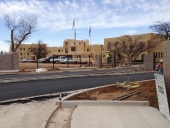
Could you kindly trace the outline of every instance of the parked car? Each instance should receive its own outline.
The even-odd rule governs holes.
[[[50,56],[48,57],[45,58],[45,63],[53,62],[53,56]],[[55,59],[58,57],[54,56],[54,60]]]
[[[22,62],[34,62],[34,60],[28,58],[24,58],[23,60],[22,58]]]
[[[47,58],[42,58],[37,60],[39,61],[37,62],[41,63],[45,63],[46,59]]]
[[[61,63],[74,63],[74,64],[78,63],[77,60],[71,59],[73,58],[65,58],[67,59],[63,59],[62,58]]]
[[[59,56],[56,58],[54,58],[54,60],[56,63],[60,63],[63,59],[68,59],[64,56]],[[53,58],[52,59],[51,57],[50,62],[53,62]]]

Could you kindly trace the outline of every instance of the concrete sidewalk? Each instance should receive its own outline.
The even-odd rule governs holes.
[[[56,100],[58,100],[58,98],[54,98],[52,99],[45,100],[43,101],[34,101],[23,104],[21,103],[16,103],[8,105],[0,105],[0,128],[45,128],[47,122],[52,113],[60,106],[55,105]]]
[[[71,128],[118,128],[169,128],[170,126],[170,121],[169,121],[163,117],[157,109],[149,106],[83,106],[79,105],[75,110],[72,115],[71,122]]]

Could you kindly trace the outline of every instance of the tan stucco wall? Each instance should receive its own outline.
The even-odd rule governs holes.
[[[157,62],[162,58],[164,53],[163,50],[164,52],[163,47],[163,41],[159,42],[159,45],[157,46],[151,51],[151,49],[141,53],[137,59],[137,60],[141,60],[142,56],[142,54],[149,55],[157,54],[156,62],[157,60]],[[141,39],[139,40],[147,43],[146,46],[147,44],[148,46],[148,41],[152,42],[150,41],[154,42],[153,41],[152,39],[155,34],[151,33],[147,33],[147,34],[131,35],[132,39],[139,38]],[[109,38],[105,38],[104,41],[104,51],[108,51],[108,44],[110,41],[112,45],[113,44],[116,42],[119,42],[119,39],[117,39],[123,37],[121,36],[119,37]],[[114,49],[114,47],[110,48],[113,49]],[[127,61],[126,59],[123,61]],[[156,41],[155,39],[154,41]],[[105,59],[104,57],[103,59]]]
[[[104,41],[104,45],[102,44],[95,44],[89,45],[89,40],[81,40],[67,39],[63,41],[63,46],[57,47],[58,46],[50,47],[47,46],[48,52],[47,56],[58,55],[70,55],[74,58],[79,58],[80,56],[84,58],[89,57],[87,56],[92,55],[92,57],[95,61],[96,60],[96,56],[101,54],[103,51],[103,59],[101,60],[106,60],[106,56],[105,55],[108,50],[108,43],[110,42],[113,44],[119,41],[118,38],[120,37],[114,37],[112,38],[105,38]],[[148,51],[143,52],[138,58],[140,61],[142,57],[142,54],[149,55],[147,54],[154,55],[152,54],[157,54],[157,59],[155,60],[159,61],[162,57],[164,53],[163,52],[163,41],[156,47],[155,47],[153,51],[148,53]],[[29,53],[28,50],[32,44],[21,44],[17,51],[19,54],[19,59],[24,58],[30,58],[32,54],[33,53]],[[151,40],[151,37],[155,34],[149,33],[146,34],[132,35],[131,36],[133,39],[139,37],[141,37],[141,41],[147,42]],[[73,48],[76,47],[76,51],[72,51],[71,49]],[[11,49],[10,52],[11,54]],[[22,51],[21,49],[22,47]],[[24,49],[25,47],[25,51]],[[22,56],[21,54],[22,52]]]

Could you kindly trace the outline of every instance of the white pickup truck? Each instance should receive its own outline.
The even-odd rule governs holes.
[[[76,65],[77,61],[78,60],[74,60],[71,58],[67,58],[64,56],[59,56],[56,58],[54,58],[54,62],[57,63],[75,63]],[[52,59],[51,57],[50,62],[53,62],[53,58]]]
[[[60,62],[64,59],[68,59],[64,56],[59,56],[56,58],[54,58],[54,62],[58,63],[56,62]],[[52,59],[51,57],[50,62],[53,62],[53,58]]]
[[[64,64],[69,63],[77,64],[78,63],[77,60],[73,60],[72,58],[66,58],[68,59],[63,59],[59,62],[62,63],[66,63]]]

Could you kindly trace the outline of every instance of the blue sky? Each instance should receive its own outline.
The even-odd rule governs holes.
[[[31,37],[23,43],[35,43],[39,40],[41,40],[49,46],[62,46],[65,39],[74,39],[74,34],[72,27],[73,20],[75,17],[75,25],[77,34],[76,38],[82,40],[89,39],[89,29],[91,25],[91,44],[104,44],[104,38],[116,37],[127,34],[131,35],[138,34],[147,33],[152,32],[147,28],[151,25],[155,23],[155,21],[170,21],[170,11],[169,7],[170,3],[170,0],[0,0],[0,50],[8,51],[10,45],[4,42],[4,41],[9,39],[10,35],[9,30],[5,26],[3,15],[8,14],[12,16],[17,18],[25,14],[34,15],[38,15],[38,22],[37,31],[31,35]]]

